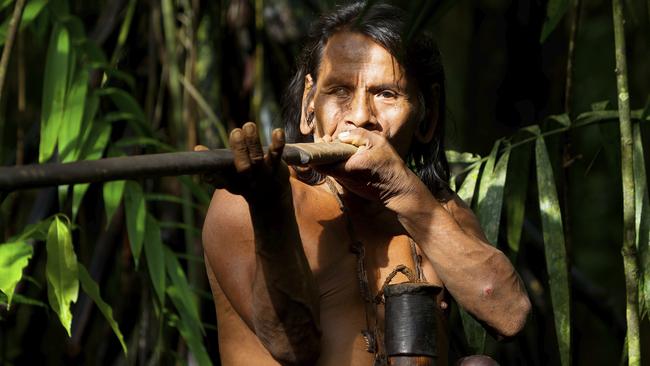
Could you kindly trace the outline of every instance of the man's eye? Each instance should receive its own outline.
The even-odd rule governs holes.
[[[346,88],[340,87],[336,87],[331,90],[331,94],[332,94],[338,97],[343,97],[347,96],[348,92],[347,92]]]
[[[392,99],[397,97],[397,94],[389,90],[386,90],[379,93],[378,96],[382,98]]]

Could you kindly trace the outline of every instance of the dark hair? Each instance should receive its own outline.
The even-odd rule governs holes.
[[[356,32],[367,36],[387,50],[404,68],[410,80],[416,81],[419,93],[418,98],[425,108],[431,108],[427,104],[433,100],[433,85],[438,84],[440,88],[438,103],[438,120],[431,143],[422,144],[413,138],[407,158],[409,164],[431,192],[435,194],[448,187],[449,170],[444,148],[445,102],[445,79],[439,51],[433,39],[425,33],[419,33],[411,39],[406,40],[405,15],[402,9],[386,4],[374,4],[369,6],[364,2],[357,2],[337,8],[333,12],[324,15],[313,25],[306,44],[297,61],[297,71],[291,80],[283,101],[283,116],[287,140],[291,142],[303,142],[312,141],[313,137],[302,135],[300,131],[301,109],[305,76],[311,74],[316,84],[318,80],[318,71],[322,55],[327,42],[336,32],[345,31]],[[301,178],[312,184],[323,178],[311,170],[310,175]]]

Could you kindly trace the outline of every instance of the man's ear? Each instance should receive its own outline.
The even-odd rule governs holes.
[[[311,74],[307,74],[305,78],[303,94],[301,106],[300,131],[303,135],[309,135],[313,133],[315,127],[314,108],[314,104],[313,91],[314,85],[313,80]]]
[[[434,84],[429,95],[428,107],[422,105],[422,107],[427,109],[424,114],[424,118],[420,120],[414,134],[418,142],[422,144],[428,144],[433,138],[439,118],[439,104],[440,88],[439,84]],[[427,101],[425,101],[425,105],[427,105]]]

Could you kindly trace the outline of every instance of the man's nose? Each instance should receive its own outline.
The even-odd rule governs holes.
[[[369,129],[374,129],[376,125],[376,118],[369,94],[364,91],[357,91],[355,94],[351,102],[350,109],[346,120],[346,124],[351,124],[357,127]]]

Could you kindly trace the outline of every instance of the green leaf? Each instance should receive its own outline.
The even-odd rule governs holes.
[[[19,29],[22,30],[33,22],[47,4],[49,0],[31,0],[24,6],[23,12],[20,23]],[[10,20],[10,17],[6,17],[8,18],[0,25],[0,46],[4,44],[6,40],[7,32]],[[4,1],[2,6],[5,6],[14,1]]]
[[[106,224],[109,225],[115,212],[119,206],[120,202],[122,198],[126,181],[113,181],[105,182],[103,186],[103,196],[106,213]]]
[[[11,305],[12,297],[16,286],[22,277],[24,268],[28,265],[33,253],[33,247],[25,242],[14,242],[12,243],[8,243],[0,244],[0,289],[7,297],[7,310]]]
[[[183,198],[173,195],[169,194],[150,193],[145,195],[146,201],[158,201],[174,203],[179,204],[186,204],[195,209],[204,212],[206,208],[202,206],[188,200],[184,200]]]
[[[591,104],[592,111],[602,111],[606,110],[609,104],[609,101],[607,100],[603,101],[597,102]]]
[[[470,207],[471,207],[479,174],[482,164],[477,162],[474,167],[469,172],[460,187],[457,193],[460,198]]]
[[[459,310],[463,327],[468,345],[472,352],[476,354],[483,354],[485,351],[486,331],[467,311],[461,308]]]
[[[180,320],[175,323],[181,335],[186,342],[191,352],[194,356],[199,365],[212,365],[210,358],[203,344],[201,331],[196,325],[192,314],[185,306],[184,300],[185,296],[178,288],[174,286],[167,287],[167,293],[179,311],[180,315]]]
[[[503,196],[506,179],[508,164],[511,150],[508,147],[499,160],[494,170],[489,178],[487,168],[484,172],[482,176],[488,180],[486,185],[484,199],[479,202],[478,211],[478,217],[489,243],[496,246],[498,237],[501,214],[503,203]],[[480,188],[484,188],[483,179],[482,180]]]
[[[139,258],[143,243],[145,231],[146,217],[146,205],[142,189],[138,183],[131,181],[125,183],[124,200],[124,204],[127,227],[127,231],[136,267],[138,266]]]
[[[539,197],[539,203],[547,271],[549,276],[550,295],[553,307],[553,314],[561,362],[562,366],[568,366],[570,362],[570,341],[571,337],[570,330],[570,305],[567,261],[561,213],[552,169],[544,139],[538,135],[535,148],[537,181]]]
[[[650,200],[648,196],[647,178],[645,167],[644,150],[642,140],[641,132],[639,123],[633,126],[633,136],[634,150],[633,154],[635,195],[635,211],[636,245],[639,256],[640,268],[639,278],[640,282],[639,291],[640,306],[642,314],[645,316],[650,312]]]
[[[71,51],[70,46],[70,39],[67,29],[63,26],[56,24],[53,31],[47,53],[45,65],[41,119],[41,130],[39,152],[39,162],[44,163],[52,156],[56,143],[64,115],[68,76],[69,65],[72,61],[70,55]]]
[[[99,286],[92,278],[83,264],[79,263],[78,269],[79,277],[83,291],[89,296],[98,307],[106,319],[121,344],[124,354],[127,355],[127,347],[124,341],[123,336],[116,321],[113,317],[112,308],[101,298]]]
[[[47,239],[48,232],[52,219],[53,218],[49,217],[36,223],[26,226],[24,230],[19,234],[9,239],[10,242],[25,241],[31,239],[39,241],[42,241]]]
[[[492,178],[499,148],[502,139],[500,139],[495,142],[491,151],[487,158],[483,171],[480,177],[478,195],[477,207],[481,207],[482,203],[485,199],[490,185],[490,181]]]
[[[56,215],[50,226],[46,243],[47,254],[46,273],[48,288],[48,297],[50,305],[57,314],[62,324],[70,337],[71,334],[70,329],[72,319],[72,315],[70,311],[70,304],[77,301],[79,288],[78,273],[78,265],[76,255],[73,248],[71,234],[67,225],[63,222],[59,216]]]
[[[510,156],[510,161],[508,169],[508,182],[506,186],[506,194],[505,205],[507,220],[507,237],[508,245],[512,253],[512,257],[513,263],[518,254],[525,211],[525,204],[528,185],[531,149],[529,145],[527,144],[516,148],[516,152]]]
[[[198,311],[198,305],[189,285],[185,274],[173,251],[172,251],[167,247],[165,247],[165,267],[171,281],[171,286],[175,287],[180,297],[180,303],[174,302],[175,305],[181,314],[186,311],[186,319],[193,327],[197,327],[204,335],[204,330],[201,323]]]
[[[445,151],[447,159],[450,164],[457,163],[472,163],[480,160],[480,156],[471,153],[465,152],[460,152],[452,150]]]
[[[66,98],[64,114],[58,136],[59,160],[63,162],[75,161],[79,158],[80,152],[80,147],[78,143],[79,137],[81,133],[84,114],[84,109],[86,102],[86,96],[88,88],[88,71],[82,68],[77,71],[69,91]]]
[[[554,121],[560,124],[561,126],[568,127],[572,124],[571,123],[569,116],[566,114],[562,114],[558,115],[551,115],[546,118],[549,120]]]
[[[109,87],[98,90],[98,95],[104,95],[108,96],[121,112],[127,113],[132,117],[128,120],[133,123],[131,125],[136,133],[141,136],[153,137],[153,132],[148,124],[147,124],[144,112],[136,100],[133,96],[121,89]]]
[[[206,206],[210,204],[211,198],[209,194],[201,186],[195,182],[188,176],[178,176],[179,181],[189,189],[194,197],[202,204]]]
[[[87,129],[90,130],[88,137],[88,140],[84,141],[83,147],[81,150],[81,159],[86,160],[97,160],[101,157],[110,137],[111,129],[111,125],[104,123],[96,123],[91,127]],[[75,220],[84,195],[90,184],[75,184],[73,188],[72,213],[73,221]]]
[[[160,304],[164,304],[166,282],[165,265],[165,254],[160,232],[160,228],[156,219],[152,215],[147,214],[146,226],[144,244],[145,255],[150,276],[154,289],[159,300]]]
[[[42,307],[46,309],[48,308],[47,304],[46,304],[41,301],[24,296],[17,293],[13,295],[13,303],[26,305],[37,306]],[[4,305],[8,307],[9,303],[7,297],[2,293],[0,293],[0,305]]]
[[[569,0],[549,0],[547,4],[546,15],[545,21],[542,30],[540,38],[540,43],[543,43],[561,20],[567,11],[569,4]]]

